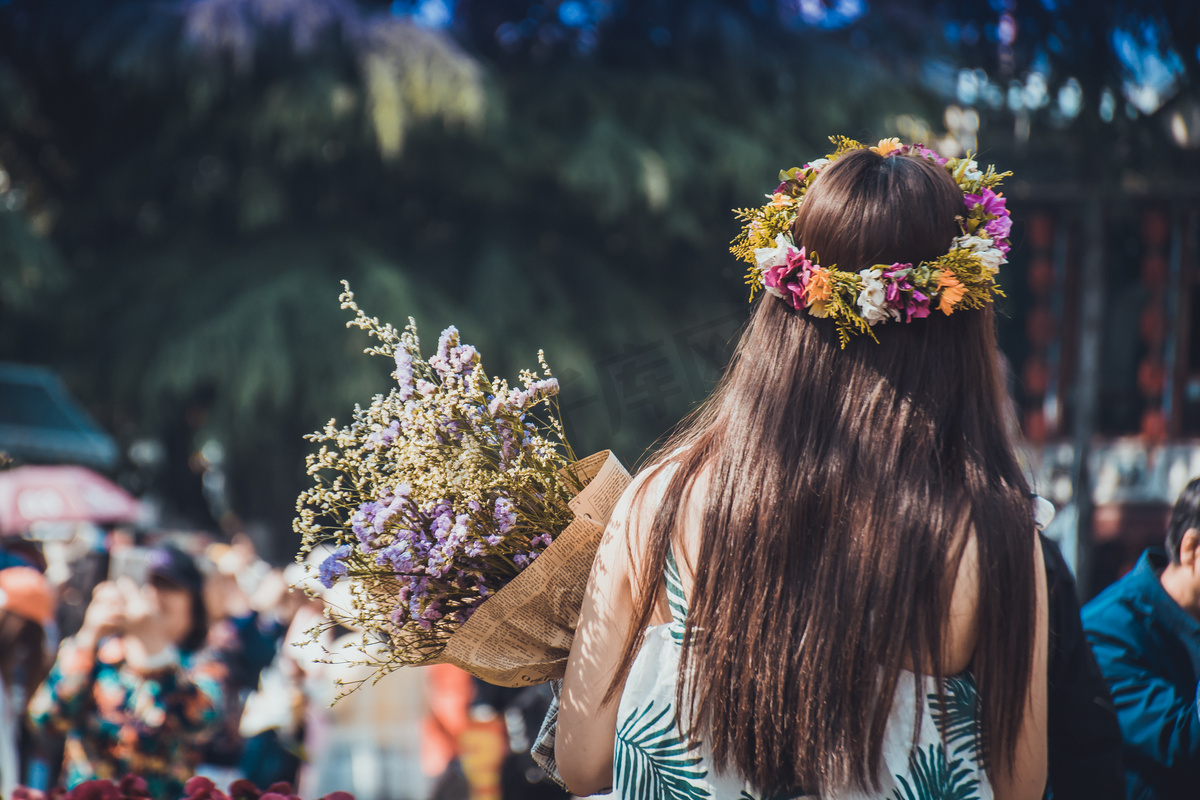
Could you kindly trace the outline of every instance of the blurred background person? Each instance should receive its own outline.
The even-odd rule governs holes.
[[[279,664],[264,672],[264,684],[277,667],[289,689],[277,689],[277,696],[298,701],[302,761],[296,791],[302,797],[318,797],[336,790],[349,791],[360,800],[427,800],[434,782],[455,753],[440,750],[435,772],[422,768],[432,731],[425,724],[425,714],[432,704],[447,700],[445,693],[427,693],[426,678],[439,667],[398,670],[377,680],[375,670],[362,662],[379,659],[382,654],[364,642],[363,635],[343,613],[349,607],[348,584],[344,581],[327,590],[315,579],[316,569],[332,548],[317,548],[302,565],[297,564],[286,569],[287,581],[301,600],[282,645]],[[471,677],[457,670],[463,691],[448,699],[464,722],[471,697]],[[464,793],[434,796],[467,797]]]
[[[240,731],[240,724],[248,697],[258,689],[262,672],[275,661],[283,638],[301,598],[289,590],[281,572],[260,559],[250,539],[238,533],[231,544],[214,543],[205,550],[205,561],[212,566],[205,578],[204,595],[209,621],[208,645],[225,667],[223,702],[218,731],[205,748],[200,773],[210,778],[219,786],[227,786],[235,780],[253,775],[252,782],[264,788],[279,780],[295,781],[295,767],[280,766],[295,760],[266,738],[248,743]],[[245,754],[249,743],[252,751],[250,758]]]
[[[49,665],[45,644],[47,627],[53,619],[55,605],[50,585],[40,572],[27,565],[0,569],[0,797],[9,797],[22,778],[20,754],[24,715],[29,697],[46,675]]]
[[[1200,617],[1200,476],[1189,481],[1177,500],[1165,535],[1165,546],[1146,549],[1135,568],[1088,603],[1083,610],[1083,626],[1112,695],[1124,745],[1125,786],[1128,797],[1143,800],[1190,800],[1200,795]]]
[[[151,550],[145,584],[138,586],[129,576],[97,586],[79,631],[61,644],[56,663],[30,704],[30,717],[39,729],[55,729],[66,736],[63,782],[69,787],[93,778],[118,779],[129,772],[142,775],[154,797],[178,797],[200,760],[201,749],[219,724],[225,666],[204,646],[207,634],[202,575],[191,557],[174,547]]]

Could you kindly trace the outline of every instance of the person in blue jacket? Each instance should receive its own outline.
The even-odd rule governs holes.
[[[1083,610],[1084,629],[1112,695],[1122,733],[1127,797],[1131,800],[1200,799],[1200,704],[1196,701],[1200,673],[1200,477],[1188,483],[1175,504],[1166,535],[1166,551],[1156,548],[1147,549],[1133,570],[1092,600]]]

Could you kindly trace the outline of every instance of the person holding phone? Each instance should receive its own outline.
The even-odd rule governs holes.
[[[203,745],[218,727],[224,666],[205,647],[207,624],[202,596],[203,577],[191,558],[178,549],[164,546],[148,553],[146,581],[140,585],[127,576],[97,585],[78,634],[62,642],[55,665],[29,705],[34,726],[65,734],[64,775],[68,788],[90,779],[118,779],[130,772],[144,777],[154,797],[178,797],[198,762]]]

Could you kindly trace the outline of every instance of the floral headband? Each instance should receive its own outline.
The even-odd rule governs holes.
[[[1005,198],[993,190],[1011,172],[997,173],[992,165],[982,172],[972,157],[945,159],[920,144],[901,145],[896,138],[882,140],[870,150],[884,157],[911,156],[924,158],[945,168],[963,192],[965,213],[958,217],[962,234],[953,240],[946,255],[914,265],[910,263],[878,264],[855,273],[817,264],[818,256],[794,242],[791,230],[808,188],[824,168],[847,152],[864,147],[859,142],[841,136],[830,138],[837,149],[825,158],[780,173],[781,183],[761,208],[734,210],[746,224],[733,243],[730,252],[751,265],[746,279],[752,298],[760,287],[798,311],[802,309],[817,317],[834,319],[843,349],[852,334],[866,333],[878,342],[872,326],[891,320],[908,322],[929,316],[934,309],[949,316],[956,310],[979,308],[992,301],[992,295],[1004,295],[994,281],[1000,265],[1007,262],[1011,224]]]

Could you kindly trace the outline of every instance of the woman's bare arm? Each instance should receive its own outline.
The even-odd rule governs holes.
[[[620,661],[634,613],[632,575],[630,559],[631,545],[640,541],[643,527],[630,511],[636,488],[646,480],[643,474],[630,485],[615,508],[593,564],[565,674],[555,742],[557,764],[560,775],[574,794],[584,796],[601,792],[611,787],[619,691],[607,703],[603,701]],[[643,501],[638,506],[654,508],[656,504]]]
[[[1048,594],[1043,554],[1035,532],[1034,547],[1034,569],[1037,603],[1033,666],[1025,712],[1017,744],[1017,749],[1011,773],[1002,768],[996,769],[993,777],[996,800],[1037,800],[1043,796],[1048,766],[1047,717],[1048,687]]]

